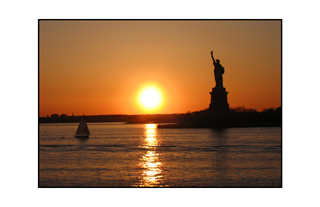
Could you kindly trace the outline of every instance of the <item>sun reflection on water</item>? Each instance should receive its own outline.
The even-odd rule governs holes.
[[[148,149],[145,154],[144,154],[140,160],[139,166],[143,169],[143,173],[142,173],[139,186],[142,187],[152,187],[161,186],[162,177],[162,164],[159,159],[159,155],[156,151],[156,147],[160,145],[159,144],[157,137],[156,124],[146,124],[145,129],[145,136],[143,148]]]

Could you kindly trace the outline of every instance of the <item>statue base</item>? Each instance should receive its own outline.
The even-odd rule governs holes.
[[[229,105],[227,99],[227,95],[228,93],[224,87],[219,88],[215,87],[216,88],[212,88],[212,92],[210,92],[211,96],[211,102],[209,106],[209,111],[214,112],[226,112],[230,110]]]

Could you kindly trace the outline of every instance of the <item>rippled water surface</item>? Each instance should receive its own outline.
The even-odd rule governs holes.
[[[78,125],[74,123],[64,123],[62,124],[40,124],[39,129],[39,187],[281,187],[281,127],[267,128],[247,128],[211,129],[157,129],[157,124],[92,123],[87,123],[91,134],[88,140],[80,140],[73,137]]]

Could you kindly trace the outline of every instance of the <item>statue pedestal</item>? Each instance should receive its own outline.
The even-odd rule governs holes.
[[[227,99],[227,95],[228,93],[224,87],[220,88],[214,87],[216,88],[212,88],[212,92],[210,92],[211,96],[211,102],[209,106],[209,111],[214,112],[225,112],[230,110],[229,105]]]

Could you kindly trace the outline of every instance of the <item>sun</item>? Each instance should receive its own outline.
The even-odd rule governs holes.
[[[145,107],[150,108],[157,106],[160,102],[160,94],[154,89],[148,89],[143,91],[141,96],[140,98],[141,102]]]
[[[148,87],[144,88],[140,94],[139,99],[140,104],[144,109],[148,110],[152,110],[156,109],[160,106],[162,101],[162,97],[160,92],[157,88],[153,87],[149,86],[151,87]]]

